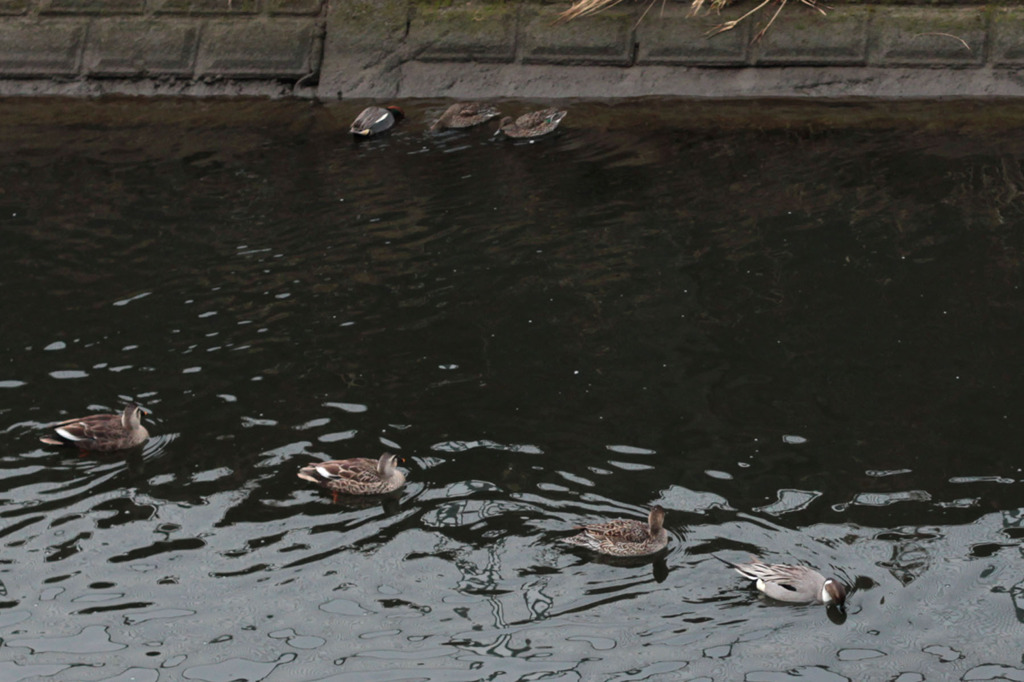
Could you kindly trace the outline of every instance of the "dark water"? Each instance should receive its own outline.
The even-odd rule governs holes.
[[[1021,567],[1024,297],[1024,107],[997,103],[866,105],[650,102],[574,104],[558,135],[533,144],[492,140],[487,129],[432,138],[424,128],[445,102],[409,103],[410,119],[393,135],[354,146],[345,128],[364,103],[160,102],[0,102],[0,388],[4,445],[0,458],[0,680],[19,680],[750,680],[1023,679],[1024,571]],[[854,586],[845,620],[821,607],[768,604],[710,553],[812,564]],[[633,566],[602,562],[556,543],[575,522],[644,515],[652,502],[666,506],[672,541],[664,557]],[[294,476],[299,465],[322,459],[377,455],[386,448],[405,455],[410,482],[399,496],[358,507],[340,505]],[[150,441],[140,453],[88,457],[44,447],[37,440],[51,420],[118,408],[133,397],[152,410]],[[517,114],[530,103],[505,102]]]

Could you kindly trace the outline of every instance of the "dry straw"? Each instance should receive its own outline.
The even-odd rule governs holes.
[[[768,21],[755,35],[754,41],[759,40],[771,26],[789,0],[762,0],[757,6],[736,19],[724,22],[711,29],[706,35],[711,36],[733,29],[743,21],[756,14],[772,3],[777,3],[777,8]],[[622,0],[577,0],[571,6],[560,14],[558,21],[568,21],[599,12],[619,4]],[[702,10],[718,12],[735,0],[691,0],[690,16],[692,16]],[[813,8],[822,14],[826,13],[822,5],[815,0],[794,0]],[[651,0],[636,23],[642,21],[659,0]],[[666,0],[661,0],[662,9]]]

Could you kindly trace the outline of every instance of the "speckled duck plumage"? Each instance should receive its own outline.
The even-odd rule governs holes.
[[[500,111],[495,107],[489,104],[476,102],[459,102],[451,105],[431,126],[430,131],[440,131],[448,129],[464,129],[484,123],[500,115]]]
[[[395,454],[385,453],[377,460],[366,458],[356,458],[315,463],[302,467],[297,474],[299,478],[321,485],[336,495],[375,495],[389,493],[402,487],[405,482],[405,475],[397,468],[400,458]]]
[[[668,536],[664,526],[665,510],[659,506],[653,506],[646,521],[618,519],[609,522],[576,526],[582,533],[563,539],[563,542],[583,547],[602,554],[624,557],[649,555],[658,552],[667,545]]]
[[[533,138],[548,134],[554,131],[568,112],[549,108],[522,115],[513,121],[512,117],[504,117],[499,124],[499,132],[510,138]]]

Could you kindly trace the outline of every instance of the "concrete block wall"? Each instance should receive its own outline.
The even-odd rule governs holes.
[[[0,0],[0,79],[233,79],[286,80],[294,82],[317,72],[321,53],[326,0]]]
[[[660,2],[623,2],[599,14],[560,24],[556,19],[568,3],[383,0],[404,30],[393,30],[378,46],[389,58],[356,66],[350,39],[334,27],[343,25],[355,0],[332,4],[320,86],[322,97],[625,97],[658,95],[730,97],[760,96],[875,97],[986,96],[1024,96],[1024,80],[1016,73],[1024,63],[1024,6],[1016,0],[990,2],[917,0],[835,1],[824,14],[795,0],[786,6],[763,36],[758,35],[778,5],[774,4],[730,30],[713,35],[716,26],[739,18],[758,3],[753,0],[735,5],[720,13],[691,14],[690,1]]]
[[[1005,63],[1006,51],[1018,44],[1024,13],[1023,7],[977,6],[951,6],[833,5],[825,15],[797,3],[785,9],[761,39],[753,40],[760,21],[748,20],[729,31],[707,35],[717,26],[741,15],[750,5],[734,7],[720,14],[691,16],[689,4],[677,2],[662,10],[655,8],[637,23],[644,6],[619,6],[596,15],[566,23],[555,23],[564,5],[502,5],[482,13],[476,4],[412,8],[407,41],[415,58],[438,55],[440,47],[452,62],[478,60],[486,54],[489,61],[559,64],[595,64],[625,66],[657,64],[684,66],[830,65],[924,66],[942,68]],[[447,44],[443,26],[470,26],[476,21],[474,42],[464,45]],[[993,52],[990,38],[1002,27],[1011,36]],[[498,22],[502,31],[488,31],[485,27]],[[775,7],[769,7],[760,17],[768,19]]]
[[[623,2],[606,12],[562,24],[555,20],[568,3],[537,0],[0,0],[0,94],[42,93],[91,94],[106,92],[197,94],[265,94],[333,99],[340,97],[605,97],[659,95],[716,96],[1024,96],[1024,7],[1016,0],[941,2],[931,0],[836,0],[825,15],[793,0],[783,10],[762,39],[754,40],[758,30],[771,17],[775,4],[730,31],[708,36],[716,26],[739,17],[757,3],[747,0],[719,14],[691,16],[689,0],[658,1],[646,14],[648,2]]]

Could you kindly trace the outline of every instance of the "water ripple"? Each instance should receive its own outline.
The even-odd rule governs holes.
[[[193,679],[650,679],[939,679],[954,666],[966,680],[1021,676],[1008,640],[1024,620],[1019,564],[1024,525],[1018,491],[1020,250],[1024,109],[1011,104],[717,103],[652,100],[638,103],[573,102],[565,130],[535,143],[505,144],[481,129],[434,137],[425,127],[447,102],[407,102],[408,119],[389,136],[353,145],[346,125],[365,103],[83,101],[64,105],[30,100],[3,104],[0,169],[4,280],[6,372],[0,504],[0,678]],[[819,606],[775,604],[709,555],[733,552],[804,563],[832,573],[852,587],[845,622]],[[38,439],[57,416],[116,409],[130,398],[145,402],[152,439],[134,452],[89,455],[40,447]],[[317,460],[378,455],[384,448],[403,453],[410,480],[395,495],[340,501],[295,477],[298,466]],[[670,547],[659,556],[625,563],[574,550],[560,542],[581,521],[645,517],[652,503],[666,507]],[[501,108],[517,112],[540,104],[508,101]]]

